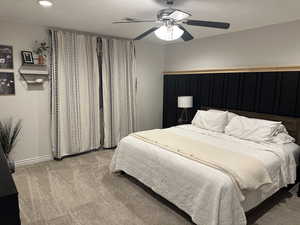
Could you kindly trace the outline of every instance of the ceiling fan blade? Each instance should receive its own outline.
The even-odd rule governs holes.
[[[113,24],[117,24],[130,23],[142,23],[146,22],[144,23],[151,22],[156,22],[156,20],[141,20],[137,21],[119,21],[113,22]]]
[[[192,20],[188,20],[184,22],[182,22],[188,25],[197,26],[209,27],[214,28],[225,29],[227,29],[231,26],[230,25],[229,23],[218,22],[208,21]]]
[[[175,20],[176,21],[178,21],[186,19],[192,15],[183,11],[175,9],[177,10],[173,11],[170,15],[167,16]]]
[[[178,25],[180,29],[182,29],[184,32],[182,36],[180,37],[185,41],[189,41],[194,39],[194,38],[183,26],[179,25]]]
[[[152,28],[140,35],[133,40],[141,40],[142,39],[151,33],[158,29],[158,27],[154,27]]]

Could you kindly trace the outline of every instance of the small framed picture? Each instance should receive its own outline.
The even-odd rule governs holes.
[[[33,55],[31,51],[21,51],[22,58],[23,64],[34,64],[34,62]]]
[[[12,46],[0,45],[0,69],[13,69],[13,48]]]
[[[14,73],[2,72],[0,72],[0,96],[3,95],[15,95],[15,86],[14,77]]]

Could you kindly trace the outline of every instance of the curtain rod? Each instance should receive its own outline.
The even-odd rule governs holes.
[[[134,40],[132,39],[126,38],[114,36],[99,34],[101,33],[95,33],[91,32],[81,31],[73,29],[68,29],[56,27],[48,27],[49,30],[53,29],[54,30],[62,31],[73,32],[81,34],[85,34],[89,35],[98,36],[104,38],[110,38],[124,40]]]

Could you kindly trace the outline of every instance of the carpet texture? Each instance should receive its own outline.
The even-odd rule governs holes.
[[[193,224],[187,215],[165,200],[157,195],[134,179],[127,175],[111,175],[109,172],[109,165],[114,151],[99,151],[82,155],[75,157],[67,158],[61,161],[51,161],[23,167],[17,168],[14,178],[19,192],[20,216],[21,214],[22,225],[191,225]],[[300,225],[300,198],[286,191],[281,191],[256,209],[250,212],[247,216],[249,225]]]

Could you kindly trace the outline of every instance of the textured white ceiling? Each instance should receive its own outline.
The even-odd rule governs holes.
[[[0,20],[6,20],[18,22],[72,29],[128,38],[133,38],[151,28],[154,24],[122,24],[112,25],[112,21],[117,21],[125,17],[134,17],[139,18],[152,19],[156,17],[156,12],[165,7],[161,0],[53,0],[54,4],[53,8],[43,8],[38,5],[36,0],[0,0]],[[225,30],[198,27],[186,26],[195,38],[206,37],[224,33],[237,31],[260,27],[272,24],[282,23],[300,19],[300,0],[176,0],[174,7],[191,13],[193,19],[218,21],[231,23],[231,29]],[[153,33],[146,40],[154,41],[160,43],[167,43],[158,40]]]

